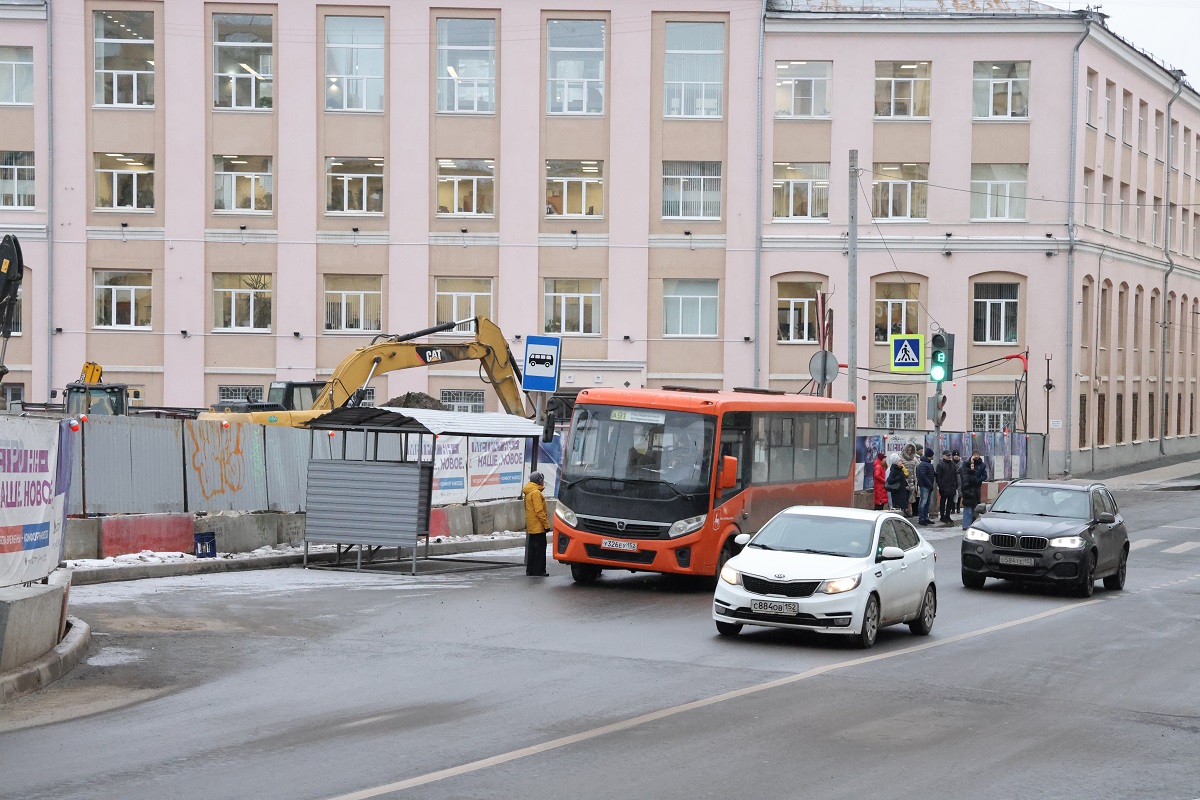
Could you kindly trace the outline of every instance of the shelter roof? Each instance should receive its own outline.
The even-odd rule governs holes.
[[[435,435],[452,435],[521,438],[541,437],[542,426],[519,416],[493,412],[478,413],[443,411],[411,408],[371,407],[348,408],[344,406],[307,422],[309,428],[347,430],[364,429],[414,433],[431,433]]]

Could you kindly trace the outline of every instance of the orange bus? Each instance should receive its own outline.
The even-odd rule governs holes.
[[[850,506],[852,502],[855,447],[855,406],[850,402],[758,390],[710,391],[695,389],[634,390],[588,389],[578,394],[563,456],[553,526],[552,550],[555,560],[570,565],[575,583],[594,583],[604,568],[713,576],[736,551],[735,535],[754,532],[780,510],[795,504]]]

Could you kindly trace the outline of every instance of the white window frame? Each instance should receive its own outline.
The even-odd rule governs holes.
[[[918,430],[917,410],[918,395],[906,393],[882,393],[878,392],[873,395],[872,419],[873,427],[889,430]]]
[[[36,208],[36,191],[34,155],[33,151],[2,151],[0,155],[0,208],[16,210],[30,210]],[[15,164],[11,165],[4,163],[10,160],[9,156],[26,155],[30,163],[22,165]],[[22,184],[28,185],[28,192],[20,191]],[[4,202],[7,197],[12,197],[12,203]],[[18,202],[26,199],[28,202]]]
[[[663,284],[663,334],[665,338],[714,338],[718,336],[719,328],[719,281],[714,279],[666,279]],[[684,310],[688,307],[694,307],[697,324],[694,330],[683,330]],[[712,294],[684,293],[689,289],[698,290],[700,283],[711,284]],[[679,330],[671,331],[669,322],[671,315],[669,311],[670,306],[675,306]],[[667,293],[672,283],[676,293]],[[692,284],[686,287],[679,284]]]
[[[883,335],[881,336],[876,323],[874,338],[875,344],[888,344],[893,322],[898,311],[902,329],[895,334],[916,335],[919,324],[919,284],[908,283],[881,282],[876,284],[873,311],[875,318],[879,317],[880,302],[883,306],[885,319]],[[892,297],[880,296],[883,287],[898,287],[892,290],[908,293],[910,287],[915,287],[918,297]],[[914,312],[912,330],[908,329],[910,307]]]
[[[450,212],[437,211],[437,217],[494,217],[494,206],[496,201],[495,184],[495,165],[493,159],[482,159],[484,163],[491,166],[485,168],[488,174],[468,175],[450,173],[442,174],[442,168],[448,166],[446,162],[454,162],[456,159],[438,159],[437,184],[445,182],[452,184],[454,201]],[[480,189],[485,183],[490,183],[492,188],[491,194],[493,211],[478,212]],[[465,184],[469,186],[469,195],[472,201],[472,211],[460,211],[461,200],[468,195],[463,193],[462,186]],[[435,184],[435,204],[437,198]],[[462,159],[467,162],[475,159]]]
[[[601,27],[601,40],[606,43],[607,25],[606,20],[562,20],[548,19],[547,24],[547,115],[593,116],[603,115],[605,111],[605,96],[606,54],[605,47],[585,47],[579,46],[557,47],[551,45],[550,30],[555,22],[577,23],[584,22],[598,23]],[[549,56],[554,53],[563,54],[579,53],[579,61],[595,61],[598,53],[598,73],[603,77],[593,78],[557,77],[548,73],[554,62]],[[579,109],[572,109],[574,96],[582,99]],[[599,98],[598,108],[592,105],[592,98]],[[556,108],[555,97],[562,99]]]
[[[1011,430],[1012,421],[1015,417],[1015,399],[1013,395],[996,394],[972,395],[971,431],[998,431]]]
[[[818,327],[822,323],[817,317],[817,295],[821,290],[816,283],[809,281],[786,281],[782,280],[777,283],[776,294],[777,298],[776,309],[776,341],[780,343],[799,344],[817,344]],[[789,297],[782,294],[782,287],[786,284],[810,285],[817,287],[813,297]],[[787,313],[786,326],[779,323],[778,317],[781,312]],[[814,335],[809,339],[805,334],[811,324]]]
[[[263,385],[218,385],[218,403],[243,401],[252,402],[261,402],[263,398]]]
[[[780,118],[809,119],[828,119],[831,115],[831,97],[832,61],[790,62],[778,61],[776,65],[776,108],[775,117]],[[785,68],[793,63],[797,65],[820,64],[825,65],[825,76],[779,77],[781,65]],[[778,98],[780,90],[787,90],[788,106],[786,111],[779,107]],[[805,113],[802,106],[806,102],[810,105],[809,111]],[[824,107],[818,109],[818,98],[823,99]],[[798,87],[808,91],[797,94]],[[801,110],[797,110],[798,99],[801,105]]]
[[[371,277],[379,281],[380,290],[343,290],[324,288],[324,333],[351,333],[356,334],[378,332],[382,330],[382,278],[378,276],[368,276],[359,275],[346,277]],[[373,321],[369,319],[367,300],[372,297],[377,299],[380,316],[379,326],[375,327],[366,327]],[[346,309],[357,305],[359,319],[363,327],[352,328],[346,326],[347,317]],[[339,325],[330,326],[329,307],[331,300],[335,301],[338,307]],[[343,277],[326,275],[326,281],[330,277]]]
[[[345,43],[329,41],[329,19],[342,19],[369,20],[379,24],[379,35],[386,40],[386,26],[384,17],[364,15],[342,14],[330,14],[325,17],[326,34],[325,43],[325,110],[332,113],[349,112],[382,113],[386,105],[386,48],[385,41]],[[328,71],[330,51],[350,51],[348,61],[354,64],[355,74],[333,74]],[[361,59],[359,51],[378,51],[383,73],[376,75],[357,72]],[[378,107],[374,106],[371,100],[375,95],[367,90],[376,80],[380,85]],[[350,99],[355,93],[347,90],[353,81],[358,87],[357,94],[361,102],[357,105],[349,105]],[[331,105],[331,98],[336,98],[340,105]]]
[[[1132,132],[1133,96],[1131,92],[1123,91],[1122,98],[1121,141],[1125,144],[1132,144]]]
[[[494,281],[490,278],[480,278],[456,276],[443,276],[435,279],[435,305],[434,312],[437,324],[467,320],[448,333],[474,333],[474,327],[470,320],[481,315],[490,317],[493,301]],[[466,291],[442,288],[446,284],[442,282],[455,280],[478,280],[487,282],[487,291]],[[439,301],[448,299],[454,311],[454,316],[450,319],[438,318]],[[479,312],[478,307],[480,298],[486,298],[487,312]],[[457,316],[460,308],[464,311],[463,316]]]
[[[214,108],[242,111],[255,110],[270,111],[274,106],[273,76],[275,19],[273,14],[237,12],[217,12],[212,15],[213,33],[213,65],[214,69],[213,102]],[[271,40],[267,42],[220,41],[217,37],[217,23],[219,18],[236,16],[258,17],[263,16],[271,18]],[[220,73],[217,69],[222,60],[220,56],[222,48],[257,48],[257,69],[239,61],[239,65],[246,69],[247,73]],[[220,82],[226,80],[233,84],[233,89],[230,93],[228,106],[221,103]],[[238,103],[239,87],[243,84],[249,84],[250,104]],[[265,64],[271,67],[266,72],[260,68]],[[260,86],[267,90],[260,97]]]
[[[1138,108],[1138,151],[1142,154],[1148,154],[1146,147],[1148,137],[1149,111],[1149,106],[1147,102],[1139,101]]]
[[[129,70],[99,69],[93,64],[94,79],[93,96],[93,105],[98,107],[151,108],[155,106],[154,97],[154,70]],[[156,59],[156,53],[153,48],[155,43],[153,38],[146,40],[135,34],[133,38],[103,38],[96,35],[96,23],[101,14],[107,15],[107,11],[97,10],[93,12],[93,46],[95,51],[105,45],[125,45],[129,44],[150,45],[152,49],[152,58]],[[149,80],[151,98],[149,103],[138,103],[139,83]],[[118,98],[119,81],[128,79],[128,92],[132,102],[121,102]],[[113,83],[112,102],[103,102],[101,81]],[[154,26],[153,11],[140,11],[133,9],[121,9],[125,13],[133,12],[150,14],[152,31]]]
[[[776,221],[785,220],[810,220],[827,222],[829,218],[829,163],[780,162],[773,165],[775,176],[793,169],[809,168],[813,173],[824,173],[824,177],[802,178],[774,177],[772,185],[772,219]],[[795,198],[798,193],[807,199],[808,215],[797,215],[792,213],[795,208]],[[775,191],[783,191],[787,214],[779,215],[774,200]],[[824,213],[812,213],[819,212],[823,209]]]
[[[266,294],[265,301],[271,312],[272,299],[272,275],[268,273],[214,273],[213,284],[214,317],[220,307],[228,307],[231,324],[227,326],[218,325],[214,318],[213,331],[248,332],[258,333],[269,332],[272,330],[270,319],[265,327],[255,327],[255,321],[258,316],[256,306],[264,300],[259,297]],[[216,276],[220,274],[232,274],[241,277],[247,275],[261,275],[267,279],[268,286],[264,289],[250,288],[229,288],[216,286]],[[248,325],[237,325],[238,300],[245,297],[249,307]]]
[[[663,220],[720,220],[722,209],[722,161],[663,161],[662,216]],[[678,214],[668,214],[668,202],[678,203]],[[712,196],[715,192],[715,214],[711,213]],[[677,199],[672,201],[667,198],[672,188]],[[712,172],[715,164],[716,175],[706,174]]]
[[[1028,177],[1023,180],[1014,179],[1004,180],[980,180],[972,178],[971,189],[973,200],[978,199],[981,194],[984,205],[984,216],[976,216],[973,202],[971,220],[976,221],[1022,221],[1026,220]],[[1019,166],[1027,169],[1027,165],[996,165],[999,166]],[[989,164],[973,165],[974,166],[994,166]]]
[[[1029,105],[1031,82],[1031,78],[998,78],[990,77],[973,77],[974,90],[977,95],[980,87],[986,84],[988,101],[986,114],[978,114],[979,108],[973,108],[974,119],[1030,119]],[[993,102],[996,88],[1002,86],[1006,87],[1006,113],[995,114]],[[1015,89],[1023,83],[1025,103],[1024,113],[1013,113],[1022,109],[1014,108]],[[1030,62],[1026,61],[1017,61],[1013,62],[975,62],[976,65],[987,64],[990,70],[1001,64],[1025,64],[1028,71]]]
[[[151,272],[139,270],[95,270],[93,274],[93,328],[108,330],[152,330],[153,310],[153,281]],[[107,295],[106,304],[109,310],[110,318],[115,321],[118,317],[117,310],[122,301],[129,303],[130,315],[130,323],[126,324],[116,323],[102,324],[95,318],[95,302],[101,295]],[[148,282],[144,285],[122,285],[101,283],[102,278],[114,273],[144,275]],[[151,321],[144,325],[136,325],[137,303],[141,292],[148,296],[151,304]]]
[[[436,21],[437,63],[441,65],[443,52],[467,50],[490,54],[489,76],[459,76],[452,65],[446,65],[447,75],[437,74],[435,92],[436,113],[451,114],[495,114],[497,105],[496,86],[497,71],[496,64],[497,20],[490,18],[439,17]],[[473,22],[486,19],[492,23],[492,45],[452,45],[447,43],[443,35],[444,30],[448,31],[450,24],[465,19]],[[464,93],[470,104],[464,103]],[[453,102],[443,102],[446,97]],[[448,91],[443,92],[443,87],[448,87]]]
[[[546,314],[543,325],[544,333],[571,336],[599,336],[601,332],[601,281],[589,279],[546,278],[543,283],[544,295],[544,312],[550,311],[552,305],[557,312],[558,326],[553,325],[554,316]],[[571,281],[594,286],[595,291],[553,291],[554,285],[560,282]],[[585,320],[590,316],[591,331],[584,331]],[[572,315],[574,316],[574,325],[570,324]]]
[[[974,344],[1016,344],[1019,339],[1020,313],[1019,309],[1020,285],[1016,283],[993,281],[982,281],[974,284],[973,297],[972,335]],[[979,298],[980,287],[993,285],[1012,286],[1016,291],[1017,296],[1013,298]],[[979,338],[975,323],[982,313],[983,337]],[[999,331],[999,335],[993,335],[993,326]],[[1009,315],[1013,317],[1010,330]]]
[[[553,188],[557,188],[563,200],[563,209],[561,213],[555,211],[547,201],[546,217],[603,218],[603,161],[579,161],[567,162],[580,165],[579,171],[594,172],[594,176],[549,176],[551,161],[547,161],[547,197]],[[589,189],[598,189],[601,195],[600,212],[596,214],[589,214],[587,200]],[[579,211],[569,211],[568,198],[572,197],[570,186],[577,186],[581,203]]]
[[[24,106],[33,105],[34,97],[34,80],[32,47],[14,46],[7,46],[1,49],[13,51],[15,60],[0,60],[0,76],[7,72],[11,100],[0,99],[0,106]],[[27,93],[22,97],[22,88],[27,89]],[[28,54],[28,59],[20,58],[23,54]]]
[[[450,410],[459,413],[482,413],[486,411],[484,390],[442,389],[440,393],[440,402]]]
[[[244,214],[271,215],[273,211],[273,157],[266,157],[266,171],[245,171],[226,168],[228,164],[237,165],[241,159],[226,159],[221,156],[214,156],[214,212],[218,214]],[[270,206],[265,209],[236,207],[237,189],[239,183],[249,184],[249,192],[243,193],[256,201],[261,189],[270,200]]]
[[[897,86],[907,85],[909,94],[907,102],[914,113],[917,103],[917,92],[918,84],[925,84],[925,101],[931,105],[931,75],[907,77],[879,77],[878,72],[880,64],[905,64],[901,61],[876,61],[876,67],[875,87],[877,94],[881,85],[886,85],[888,89],[888,113],[880,114],[877,106],[875,110],[875,118],[880,119],[926,119],[930,117],[928,108],[924,114],[912,113],[907,114],[897,113],[896,109],[897,99]],[[915,61],[910,66],[917,70],[921,65],[925,65],[926,72],[930,72],[931,61]]]
[[[907,220],[926,221],[928,217],[928,179],[895,179],[878,177],[895,168],[898,172],[902,170],[901,165],[889,164],[878,164],[874,165],[873,199],[885,202],[874,203],[873,214],[877,220]],[[913,202],[915,188],[924,186],[924,196],[925,214],[921,216],[913,216],[914,207]],[[902,197],[907,213],[903,215],[893,213],[893,206]],[[926,176],[928,175],[928,165],[912,164],[903,166],[924,167]]]
[[[670,63],[672,56],[721,56],[721,75],[719,80],[668,80],[664,67],[663,118],[686,118],[719,119],[723,117],[723,87],[725,75],[725,31],[723,22],[673,21],[665,23],[668,39],[671,25],[707,25],[720,26],[722,30],[722,47],[717,50],[683,49],[672,49],[665,44],[664,64]],[[672,101],[678,101],[678,108],[672,108]]]
[[[96,167],[94,173],[96,183],[95,190],[96,209],[101,210],[115,209],[120,210],[153,210],[155,201],[153,187],[155,172],[154,168],[140,170]],[[108,175],[112,186],[111,205],[100,205],[100,193],[98,189],[98,183],[101,175]],[[131,191],[132,205],[118,205],[119,194],[118,185],[119,179],[129,177],[131,182]],[[139,184],[144,179],[138,176],[147,176],[151,182],[150,205],[139,205]],[[153,160],[153,154],[139,154],[128,156],[122,156],[128,163],[145,165],[145,161],[138,162],[133,160],[140,158]]]
[[[385,207],[384,163],[382,158],[370,157],[344,157],[326,157],[326,204],[325,213],[332,215],[383,216]],[[355,172],[339,169],[348,160],[369,161],[378,166],[380,171],[376,173]],[[359,189],[362,208],[351,208],[351,188],[357,185]],[[372,190],[377,188],[379,195],[379,209],[368,208]],[[340,207],[331,208],[331,200],[337,199],[340,181]]]
[[[23,332],[22,316],[23,308],[22,302],[23,286],[19,284],[16,290],[16,294],[14,300],[11,335],[17,337],[21,336]]]

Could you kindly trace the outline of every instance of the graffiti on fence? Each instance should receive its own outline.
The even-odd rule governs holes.
[[[201,493],[207,501],[219,494],[239,492],[242,488],[246,469],[245,459],[241,444],[242,424],[234,424],[226,429],[215,423],[186,421],[190,442],[190,463],[198,478]]]

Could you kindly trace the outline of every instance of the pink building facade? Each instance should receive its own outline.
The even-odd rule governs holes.
[[[196,406],[264,393],[271,380],[326,378],[345,354],[373,338],[485,313],[501,325],[519,356],[528,334],[563,335],[562,395],[595,386],[759,386],[798,392],[809,384],[820,294],[834,314],[832,350],[844,364],[854,354],[860,426],[926,429],[927,376],[892,373],[889,334],[955,333],[956,378],[947,384],[947,429],[1022,429],[1048,433],[1051,471],[1085,471],[1200,447],[1195,413],[1200,302],[1200,96],[1168,70],[1117,37],[1100,19],[1019,0],[989,4],[990,12],[942,11],[938,3],[769,1],[762,7],[698,0],[608,4],[422,4],[61,1],[0,3],[0,229],[20,236],[31,271],[23,288],[21,330],[9,349],[8,397],[40,400],[75,377],[85,359],[103,363],[107,380],[142,386],[145,403]],[[463,409],[496,408],[474,365],[453,364],[374,378],[376,400],[419,389]],[[853,185],[858,207],[857,281],[851,286],[848,226]],[[1027,419],[1012,399],[1028,352]],[[832,386],[835,397],[852,391],[844,373]]]

